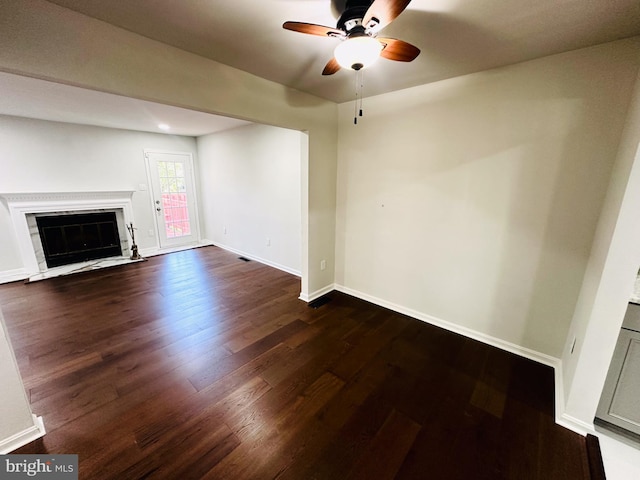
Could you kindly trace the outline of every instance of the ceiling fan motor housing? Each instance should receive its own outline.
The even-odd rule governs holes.
[[[348,0],[344,11],[340,17],[337,24],[337,28],[346,32],[350,35],[360,33],[361,35],[365,35],[365,26],[362,25],[362,21],[367,11],[373,2],[372,0]],[[361,33],[357,31],[361,29]]]

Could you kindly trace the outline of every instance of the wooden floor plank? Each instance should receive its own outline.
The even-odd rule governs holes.
[[[18,450],[22,453],[78,453],[81,479],[196,478],[307,480],[312,479],[541,479],[589,479],[589,459],[584,438],[555,424],[553,369],[335,291],[314,309],[298,299],[301,279],[257,262],[246,262],[214,246],[154,257],[139,263],[27,284],[17,282],[0,286],[0,303],[34,412],[44,416],[47,436]]]
[[[390,480],[394,479],[421,427],[416,423],[396,410],[392,410],[385,422],[367,447],[366,451],[357,459],[346,478],[355,480],[357,479],[366,480],[374,478],[378,480]]]

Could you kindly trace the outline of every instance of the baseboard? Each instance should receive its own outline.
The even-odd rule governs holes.
[[[46,431],[42,417],[33,415],[34,426],[30,427],[1,441],[0,442],[0,454],[7,454],[45,435]]]
[[[375,297],[349,288],[341,285],[335,285],[335,289],[344,293],[406,315],[444,329],[501,349],[552,367],[556,369],[560,362],[558,358],[530,349],[509,342],[438,318]]]
[[[595,428],[591,422],[591,424],[583,421],[565,413],[560,413],[562,414],[556,416],[556,423],[568,429],[585,436],[588,434],[596,434]]]
[[[206,241],[210,244],[235,254],[263,264],[277,269],[296,276],[301,278],[301,272],[297,270],[291,268],[246,252],[239,250],[217,242]]]
[[[336,289],[334,284],[331,284],[324,287],[309,294],[300,294],[299,299],[309,303],[327,294]]]
[[[0,272],[0,284],[11,283],[11,282],[23,280],[29,277],[28,272],[23,267],[19,269],[9,270]]]
[[[554,368],[555,384],[555,423],[584,436],[595,433],[595,428],[593,424],[590,424],[565,413],[565,404],[564,387],[562,363],[560,359]]]

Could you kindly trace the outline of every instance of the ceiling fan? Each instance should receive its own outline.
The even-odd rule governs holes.
[[[371,65],[380,57],[395,61],[408,62],[413,60],[419,55],[420,51],[417,47],[404,41],[392,38],[377,37],[378,32],[390,23],[403,12],[411,0],[347,0],[344,10],[339,19],[335,28],[314,24],[300,22],[288,21],[283,24],[283,29],[314,35],[338,38],[343,41],[335,48],[334,57],[325,65],[322,75],[332,75],[344,67],[358,71]]]

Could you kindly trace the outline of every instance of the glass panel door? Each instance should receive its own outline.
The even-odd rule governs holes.
[[[148,151],[146,155],[149,167],[160,243],[161,247],[179,246],[197,242],[197,220],[195,216],[195,201],[193,189],[192,166],[191,154],[182,153],[163,153]]]

